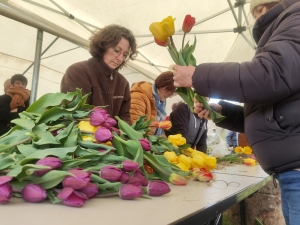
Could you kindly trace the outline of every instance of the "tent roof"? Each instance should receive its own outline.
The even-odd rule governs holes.
[[[107,1],[101,0],[97,1],[91,0],[38,0],[34,1],[28,0],[0,0],[0,28],[1,32],[0,41],[0,84],[16,73],[23,73],[34,60],[35,54],[37,31],[36,27],[44,30],[42,52],[55,40],[57,35],[61,37],[42,55],[39,84],[38,97],[45,93],[59,91],[60,80],[67,67],[76,62],[88,59],[90,55],[87,49],[88,39],[95,28],[101,28],[110,24],[119,24],[126,27],[132,31],[137,38],[139,55],[136,60],[129,63],[129,67],[122,69],[121,73],[132,83],[143,80],[151,81],[162,72],[167,70],[173,62],[166,48],[156,45],[149,30],[149,25],[153,22],[159,21],[170,15],[175,18],[175,26],[176,32],[173,38],[177,49],[181,47],[182,37],[181,26],[186,14],[190,14],[195,17],[197,22],[191,33],[187,35],[185,41],[193,42],[195,36],[197,40],[197,45],[194,55],[198,63],[227,61],[232,59],[237,61],[241,58],[248,60],[252,57],[254,46],[250,33],[246,30],[237,39],[238,33],[232,32],[238,25],[251,27],[251,20],[249,16],[249,4],[241,0],[214,1],[194,0],[166,0],[162,1],[134,0],[123,1],[119,0]],[[31,83],[32,68],[25,74]],[[180,100],[176,98],[171,102]],[[243,52],[238,50],[244,48]]]

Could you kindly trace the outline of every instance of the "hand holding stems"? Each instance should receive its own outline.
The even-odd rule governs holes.
[[[199,115],[197,116],[200,118],[204,118],[208,120],[210,120],[212,119],[210,115],[210,110],[207,109],[203,103],[198,102],[196,98],[194,98],[194,112]],[[214,103],[210,103],[209,105],[211,109],[213,109],[217,114],[218,112],[221,116],[222,110],[222,106],[218,104]]]
[[[192,77],[194,73],[195,69],[195,67],[190,65],[191,66],[184,66],[174,65],[173,68],[174,82],[174,86],[179,87],[192,87]]]

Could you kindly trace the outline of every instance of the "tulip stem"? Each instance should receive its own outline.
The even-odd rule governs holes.
[[[184,48],[184,44],[186,33],[184,33],[182,43],[182,52]]]
[[[31,137],[24,139],[20,141],[13,144],[12,143],[12,147],[13,147],[26,142],[32,139],[32,137]]]
[[[95,134],[95,132],[88,131],[84,130],[80,130],[82,133]]]
[[[174,44],[172,36],[170,36],[170,41],[171,43],[170,44],[168,43],[169,48],[173,51],[175,56],[176,56],[177,60],[177,62],[175,63],[180,64],[180,62],[177,50],[176,49],[175,44]]]

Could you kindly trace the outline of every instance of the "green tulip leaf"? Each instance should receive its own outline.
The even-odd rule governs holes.
[[[61,130],[58,134],[58,135],[55,136],[56,141],[60,143],[64,144],[71,132],[73,128],[74,124],[74,122],[71,122],[66,129]]]
[[[41,177],[39,177],[33,180],[33,183],[41,185],[43,188],[48,189],[52,188],[56,186],[67,176],[71,176],[75,177],[76,176],[71,173],[65,171],[53,170],[52,170],[50,171]]]
[[[83,147],[97,150],[104,149],[111,151],[111,150],[115,150],[115,148],[104,144],[100,144],[92,142],[91,140],[88,140],[84,141],[78,141],[78,144]]]
[[[30,184],[30,182],[28,181],[11,181],[10,184],[11,184],[14,191],[17,191],[21,193],[22,189],[28,184]]]
[[[60,107],[54,107],[44,112],[37,121],[39,123],[45,123],[45,124],[51,121],[55,121],[65,116],[73,114],[72,113],[72,112]]]
[[[139,164],[139,167],[143,166],[143,152],[144,152],[141,145],[139,141],[129,140],[127,140],[125,145],[128,152],[133,156],[133,160]]]
[[[57,198],[55,192],[54,191],[50,189],[50,190],[45,191],[47,192],[47,196],[50,200],[51,202],[55,204],[55,203],[59,203],[63,201],[62,200]]]
[[[7,155],[7,156],[0,159],[0,170],[6,169],[17,162],[16,153],[14,153]]]
[[[19,119],[15,119],[11,121],[13,123],[27,130],[28,131],[32,131],[32,129],[35,125],[34,121],[29,119],[25,119],[17,118]]]
[[[17,147],[21,154],[22,154],[26,157],[32,154],[37,151],[37,149],[31,145],[20,144],[20,145],[17,146]]]
[[[39,124],[32,129],[33,133],[39,137],[39,139],[38,141],[34,141],[32,142],[36,145],[46,145],[51,144],[56,145],[60,145],[60,144],[56,139],[51,133],[47,131],[48,128],[49,127],[44,124]]]
[[[143,138],[143,134],[137,131],[133,128],[126,122],[121,119],[117,116],[114,117],[117,119],[119,128],[131,139],[134,140],[138,140],[142,138]]]
[[[61,168],[59,169],[64,170],[68,170],[72,168],[78,167],[78,166],[82,165],[82,164],[90,161],[90,159],[85,159],[75,158],[77,159],[72,159],[63,161],[62,164]]]
[[[44,169],[50,169],[52,168],[48,166],[44,166],[32,164],[27,164],[23,166],[19,166],[9,171],[11,172],[7,173],[7,176],[15,177],[20,181],[21,181],[27,177],[33,174],[35,172],[33,171]]]
[[[67,139],[64,143],[64,147],[72,147],[77,146],[78,142],[77,144],[77,140],[79,136],[79,129],[74,127],[73,127],[72,131],[70,133],[67,137]]]

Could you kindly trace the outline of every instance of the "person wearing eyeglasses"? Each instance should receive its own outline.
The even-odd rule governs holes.
[[[125,77],[118,72],[126,63],[129,59],[134,60],[137,54],[137,46],[135,38],[131,31],[124,27],[117,25],[109,25],[95,32],[93,36],[90,38],[89,51],[92,57],[86,61],[75,63],[68,68],[61,81],[61,92],[65,93],[75,91],[76,88],[81,88],[83,95],[90,93],[86,103],[97,106],[108,106],[105,108],[111,117],[119,116],[123,120],[130,123],[130,89],[129,84]]]

